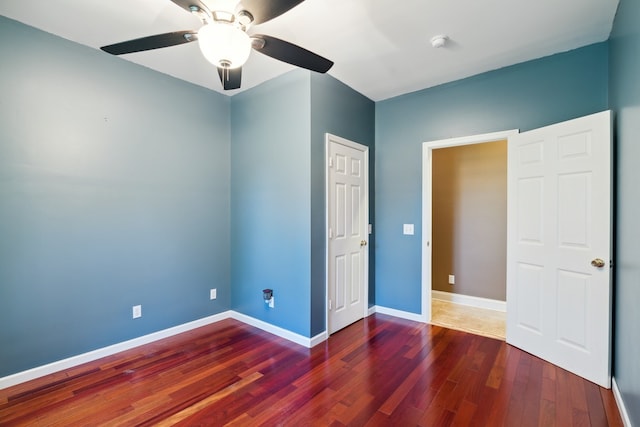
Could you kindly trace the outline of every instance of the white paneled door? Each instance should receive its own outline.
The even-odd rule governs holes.
[[[519,134],[509,139],[508,170],[508,245],[507,268],[507,342],[604,387],[610,388],[611,285],[611,114],[608,111]]]
[[[327,192],[328,227],[328,270],[327,274],[328,288],[328,332],[332,333],[364,317],[367,308],[368,232],[368,147],[328,134],[326,139],[327,149],[327,175],[328,179]]]

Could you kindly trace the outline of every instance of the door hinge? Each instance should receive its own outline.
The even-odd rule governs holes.
[[[328,165],[330,168],[333,167],[333,158],[331,157],[329,157],[328,161]]]
[[[330,226],[329,231],[328,235],[329,233],[329,239],[333,238],[332,228]]]
[[[332,308],[332,300],[330,299],[328,301],[328,305],[330,311]]]

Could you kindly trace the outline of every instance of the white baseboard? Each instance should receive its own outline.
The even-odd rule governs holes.
[[[235,311],[231,310],[156,332],[126,341],[50,363],[0,378],[0,390],[47,375],[67,369],[108,356],[197,328],[211,324],[228,318],[232,318],[308,348],[314,347],[328,339],[328,334],[326,330],[313,337],[309,338],[285,329]],[[384,307],[378,306],[369,307],[369,314],[380,313],[419,322],[425,322],[422,315]]]
[[[376,312],[376,306],[372,306],[368,308],[367,316],[370,316]]]
[[[619,410],[623,423],[625,427],[632,427],[631,421],[617,384],[615,377],[612,377],[612,388],[613,394]]]
[[[312,347],[327,339],[328,335],[325,331],[313,337],[309,338],[263,321],[235,311],[231,311],[231,318],[235,319],[242,322],[278,336],[308,348]]]
[[[323,331],[315,336],[310,338],[310,344],[309,348],[311,348],[325,341],[329,338],[329,335],[327,331]]]
[[[375,312],[405,319],[414,321],[419,322],[425,323],[426,321],[423,316],[424,315],[403,311],[399,310],[376,305],[373,308]]]
[[[434,299],[452,302],[457,304],[466,305],[474,307],[493,310],[497,311],[506,312],[506,302],[498,300],[484,298],[453,293],[434,290],[432,290],[432,299]]]
[[[211,324],[228,318],[232,318],[303,346],[310,348],[326,340],[328,336],[326,331],[309,338],[235,311],[231,310],[173,327],[102,348],[20,372],[0,378],[0,389],[2,389],[70,368],[124,351],[203,326]]]
[[[63,370],[67,369],[124,351],[165,338],[219,321],[230,317],[230,311],[226,311],[221,313],[156,332],[126,341],[67,358],[4,377],[0,378],[0,389],[2,389]]]

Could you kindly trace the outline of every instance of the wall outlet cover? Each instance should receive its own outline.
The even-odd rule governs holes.
[[[215,300],[217,297],[217,289],[210,289],[210,300]]]
[[[406,235],[414,235],[414,224],[403,224],[403,234]]]
[[[449,275],[448,278],[448,283],[452,285],[456,284],[455,283],[455,276],[453,275]]]

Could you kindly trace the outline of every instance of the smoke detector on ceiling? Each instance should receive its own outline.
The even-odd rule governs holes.
[[[446,43],[449,38],[445,35],[438,35],[431,38],[431,43],[432,47],[436,48],[440,48],[445,46]]]

